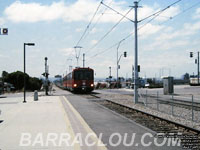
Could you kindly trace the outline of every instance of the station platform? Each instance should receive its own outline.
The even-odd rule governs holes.
[[[105,146],[80,115],[69,102],[66,97],[62,96],[45,96],[39,97],[39,101],[34,101],[32,96],[27,97],[27,103],[23,103],[23,97],[13,98],[6,98],[0,100],[0,109],[2,112],[0,116],[0,150],[25,150],[34,149],[69,150],[104,150],[108,149]]]
[[[176,150],[182,148],[176,144],[173,146],[171,140],[165,140],[156,137],[156,133],[155,132],[108,109],[95,102],[96,100],[84,98],[82,95],[77,95],[70,93],[70,92],[55,88],[55,92],[50,96],[45,96],[41,92],[38,101],[33,101],[33,94],[34,93],[27,95],[27,103],[23,103],[23,98],[22,93],[8,96],[8,97],[0,99],[0,108],[1,112],[0,119],[0,150],[68,150],[107,150],[105,149],[114,150],[141,150],[145,149],[152,150]]]

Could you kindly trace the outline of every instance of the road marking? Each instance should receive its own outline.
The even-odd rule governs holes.
[[[67,130],[69,133],[71,137],[71,144],[75,138],[75,135],[71,124],[68,117],[67,113],[65,111],[63,103],[62,104],[61,99],[59,99],[60,104],[64,115],[65,123],[66,121]],[[76,143],[73,145],[74,149],[75,150],[80,150],[81,148],[80,149],[80,144],[78,143]]]
[[[64,99],[72,111],[78,119],[87,132],[87,133],[91,133],[95,135],[90,137],[94,140],[95,143],[99,143],[100,145],[104,145],[104,146],[99,146],[98,148],[102,150],[107,150],[106,146],[105,146],[101,140],[97,137],[96,133],[90,128],[86,122],[81,116],[79,113],[72,105],[67,99],[67,98],[63,96],[64,98]]]

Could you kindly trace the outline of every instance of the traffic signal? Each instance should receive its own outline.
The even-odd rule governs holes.
[[[195,64],[197,64],[197,59],[195,59]]]
[[[127,57],[127,52],[124,52],[124,57]]]
[[[138,72],[140,72],[140,65],[138,65]]]
[[[193,56],[193,52],[190,52],[190,56],[192,59]]]

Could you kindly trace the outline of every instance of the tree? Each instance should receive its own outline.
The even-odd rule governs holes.
[[[12,86],[14,86],[16,90],[22,90],[24,87],[24,73],[20,71],[15,71],[17,72],[13,72],[9,74],[4,73],[5,77],[4,76],[4,81],[10,83],[14,85]],[[25,74],[26,86],[27,88],[25,89],[33,91],[36,90],[40,90],[40,89],[42,85],[42,81],[40,79],[33,77],[34,78],[28,76],[30,75],[26,74]]]
[[[32,79],[30,76],[27,89],[32,90],[30,91],[39,90],[40,89],[42,84],[42,80],[39,79],[34,77]]]
[[[9,73],[5,71],[2,72],[2,76],[3,80],[6,76],[8,76]]]
[[[184,80],[189,80],[190,77],[188,73],[185,73],[183,76]]]
[[[20,71],[15,71],[17,72],[13,72],[7,75],[4,80],[6,82],[13,84],[16,90],[20,90],[23,89],[24,85],[24,73]],[[29,79],[29,78],[28,74],[25,74],[25,79],[27,84]]]

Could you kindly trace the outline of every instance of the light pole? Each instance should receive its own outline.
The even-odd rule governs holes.
[[[118,48],[117,50],[117,89],[118,87],[118,81],[119,83],[118,78],[118,69],[120,69],[119,64],[120,60],[122,56],[123,55],[125,56],[123,57],[127,57],[127,52],[123,52],[125,53],[123,54],[122,53],[118,59]]]
[[[26,57],[25,49],[26,45],[29,46],[35,46],[35,43],[24,43],[24,99],[23,103],[26,103],[26,81],[25,77],[26,69],[26,64],[25,61],[26,63],[25,55]]]
[[[124,39],[120,41],[117,47],[117,81],[116,79],[117,83],[117,89],[118,87],[118,72],[119,66],[119,62],[121,58],[121,55],[119,60],[118,56],[119,54],[118,55],[119,51],[118,52],[121,42],[125,41],[124,40]]]

